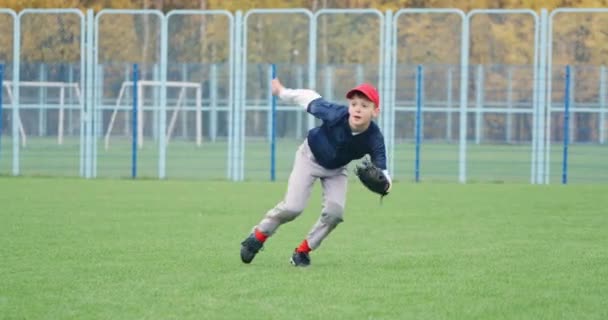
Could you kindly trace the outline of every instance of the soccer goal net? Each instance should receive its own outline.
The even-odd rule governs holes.
[[[80,110],[82,105],[81,102],[82,97],[78,83],[64,82],[50,82],[20,81],[18,83],[20,88],[33,89],[39,89],[44,88],[48,91],[55,91],[58,99],[54,102],[46,101],[41,105],[42,110],[58,109],[57,124],[57,143],[61,145],[64,140],[65,112],[66,108],[76,108]],[[5,107],[5,109],[11,108],[14,100],[14,96],[13,89],[14,85],[12,81],[3,81],[3,86],[6,90],[6,94],[8,103]],[[26,131],[22,122],[20,112],[17,112],[18,123],[17,124],[22,146],[26,147],[27,139]],[[24,110],[34,108],[20,97],[20,104],[19,108]],[[21,92],[20,96],[28,95]]]
[[[133,87],[134,85],[132,81],[126,81],[122,83],[105,134],[105,150],[109,149],[112,133],[116,125],[118,114],[121,110],[125,113],[123,118],[125,122],[123,128],[126,133],[130,127],[133,105],[136,102],[137,118],[137,128],[130,128],[137,130],[137,144],[140,149],[143,145],[144,141],[144,130],[148,116],[145,114],[152,115],[153,128],[157,128],[159,115],[162,110],[158,95],[153,92],[159,92],[164,84],[159,81],[142,80],[137,82],[137,99],[133,99]],[[166,108],[167,116],[167,126],[165,134],[167,144],[169,143],[173,135],[177,125],[178,117],[181,111],[183,121],[186,120],[185,111],[195,111],[195,128],[196,144],[201,146],[202,140],[202,88],[200,83],[188,82],[169,81],[164,83],[167,90],[167,104]],[[185,131],[185,123],[182,127]]]

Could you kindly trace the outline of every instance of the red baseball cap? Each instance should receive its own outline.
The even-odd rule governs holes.
[[[353,96],[354,93],[358,92],[362,94],[375,104],[376,108],[380,108],[380,100],[378,92],[375,87],[368,83],[363,83],[351,89],[346,95],[346,98],[349,99]]]

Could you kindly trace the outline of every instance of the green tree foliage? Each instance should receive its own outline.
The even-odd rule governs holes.
[[[0,6],[18,11],[28,8],[73,8],[97,10],[115,8],[171,10],[180,9],[216,9],[232,11],[259,8],[307,8],[315,11],[325,8],[374,8],[382,11],[390,9],[396,11],[402,8],[457,8],[465,11],[488,8],[527,8],[535,10],[542,8],[553,9],[557,7],[606,7],[608,0],[546,0],[542,1],[524,0],[322,0],[236,0],[232,1],[212,0],[0,0]],[[506,16],[479,15],[471,23],[471,43],[470,58],[473,63],[497,63],[528,64],[533,62],[534,53],[530,45],[534,43],[533,22],[530,16],[522,14]],[[460,43],[460,25],[457,17],[448,15],[406,15],[398,22],[398,44],[404,48],[398,57],[400,61],[409,61],[413,63],[457,63]],[[377,17],[371,14],[361,16],[352,15],[320,15],[317,36],[319,40],[318,61],[323,62],[377,62],[380,31]],[[23,59],[30,61],[42,60],[49,61],[71,61],[79,57],[80,23],[76,16],[41,15],[22,25]],[[226,61],[229,44],[225,42],[229,37],[227,20],[219,17],[202,16],[171,20],[171,47],[176,61]],[[250,61],[306,61],[308,52],[302,46],[309,36],[300,21],[289,22],[290,17],[259,16],[250,20],[249,29],[254,40],[249,45]],[[119,57],[124,61],[153,60],[157,55],[155,44],[158,22],[151,15],[141,18],[124,17],[102,21],[103,37],[100,42],[105,60]],[[581,16],[574,19],[565,18],[555,24],[555,35],[565,47],[555,48],[555,61],[594,64],[606,63],[607,56],[602,47],[605,42],[607,21],[605,15]],[[11,32],[0,35],[0,57],[9,57],[6,48],[10,48]],[[4,30],[11,29],[9,15],[0,15],[0,27]],[[266,44],[259,46],[258,40]]]
[[[7,61],[12,59],[13,55],[13,28],[14,18],[10,15],[6,13],[0,13],[0,30],[3,32],[0,32],[0,61]]]

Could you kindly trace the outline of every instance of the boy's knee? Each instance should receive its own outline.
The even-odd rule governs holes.
[[[283,211],[294,213],[297,215],[304,211],[305,207],[305,204],[293,203],[283,203],[281,207],[282,207]]]
[[[276,207],[270,212],[266,215],[269,218],[278,220],[279,223],[283,223],[291,221],[298,217],[303,210],[303,208],[291,206],[282,202],[281,204]]]
[[[321,216],[321,220],[325,223],[331,226],[336,226],[343,221],[344,207],[334,202],[328,202]]]
[[[282,210],[274,217],[277,219],[282,223],[288,222],[293,220],[298,217],[301,212],[302,211]]]

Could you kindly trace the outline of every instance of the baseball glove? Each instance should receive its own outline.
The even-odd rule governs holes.
[[[382,196],[383,197],[387,195],[390,184],[386,177],[381,169],[372,164],[368,159],[364,159],[362,163],[355,168],[355,173],[364,186],[368,188],[369,190]]]

